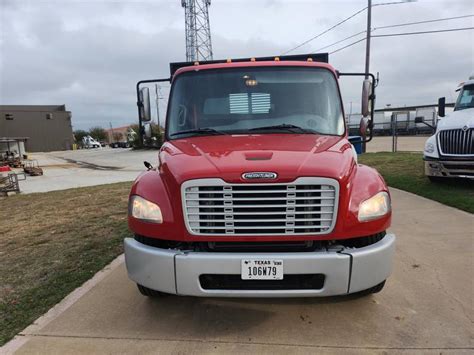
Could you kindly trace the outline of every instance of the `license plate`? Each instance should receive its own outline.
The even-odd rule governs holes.
[[[282,280],[284,275],[283,270],[283,260],[265,259],[246,259],[241,261],[241,278],[244,280]]]

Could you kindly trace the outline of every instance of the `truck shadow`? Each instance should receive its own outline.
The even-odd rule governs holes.
[[[169,296],[165,298],[146,300],[145,311],[147,314],[148,325],[150,329],[155,329],[162,335],[170,337],[181,337],[203,339],[210,337],[216,337],[249,331],[258,327],[274,316],[274,312],[266,309],[262,309],[259,305],[255,306],[249,303],[243,303],[239,304],[240,300],[227,300],[219,299]]]
[[[262,333],[262,327],[269,328],[277,327],[283,329],[288,327],[288,323],[275,320],[281,319],[282,314],[288,314],[288,322],[294,322],[305,327],[310,325],[314,327],[323,326],[322,322],[325,317],[314,317],[320,312],[326,314],[332,304],[345,303],[344,308],[349,310],[354,307],[355,303],[360,304],[362,309],[364,304],[370,307],[373,302],[371,297],[365,297],[357,294],[344,296],[317,298],[209,298],[168,296],[163,298],[145,300],[143,312],[147,313],[148,326],[152,329],[159,329],[159,333],[171,337],[178,335],[182,337],[197,338],[212,338],[239,334],[252,337],[252,328],[255,332]]]

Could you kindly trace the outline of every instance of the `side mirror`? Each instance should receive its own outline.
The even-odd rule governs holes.
[[[424,121],[424,117],[420,116],[416,117],[415,118],[415,123],[423,123]]]
[[[369,116],[370,112],[369,104],[371,93],[371,82],[369,79],[365,79],[363,82],[362,92],[361,111],[363,117],[365,117]]]
[[[149,139],[150,138],[152,137],[152,128],[150,123],[148,123],[144,125],[144,133],[145,137]]]
[[[359,132],[360,136],[365,137],[366,137],[368,128],[369,126],[369,118],[367,117],[362,117],[360,121],[359,128]]]
[[[147,169],[148,170],[152,170],[153,168],[152,164],[147,161],[145,161],[143,162],[145,166]]]
[[[147,122],[151,121],[151,110],[150,99],[149,88],[147,87],[143,87],[140,91],[140,96],[139,94],[140,102],[140,113],[142,122]]]
[[[446,101],[445,97],[442,97],[438,99],[438,116],[441,117],[445,117],[445,113]]]

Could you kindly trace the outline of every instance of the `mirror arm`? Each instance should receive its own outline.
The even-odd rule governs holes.
[[[434,130],[436,129],[435,126],[429,124],[429,123],[422,121],[424,122],[419,122],[429,127]]]

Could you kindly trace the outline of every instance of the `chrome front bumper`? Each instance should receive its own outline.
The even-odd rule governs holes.
[[[131,238],[125,238],[125,259],[129,277],[134,281],[146,287],[159,291],[172,294],[194,296],[223,297],[304,297],[340,295],[352,293],[367,289],[380,283],[389,277],[392,267],[392,260],[395,248],[395,235],[387,234],[383,239],[372,245],[362,248],[345,248],[341,247],[336,250],[323,250],[314,252],[272,253],[232,253],[210,252],[187,252],[178,250],[160,249],[142,244]],[[241,275],[241,259],[260,259],[283,259],[284,267],[284,274],[309,274],[316,273],[325,275],[324,285],[321,289],[313,290],[302,289],[288,290],[218,290],[202,289],[198,276],[205,274],[226,274]]]
[[[425,159],[425,176],[446,177],[457,177],[474,179],[474,159],[470,161],[462,160],[431,160]]]

